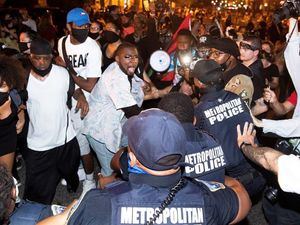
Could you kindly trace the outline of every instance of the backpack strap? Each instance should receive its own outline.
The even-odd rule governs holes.
[[[62,43],[62,51],[64,60],[66,64],[66,69],[68,70],[69,74],[69,88],[67,92],[67,103],[66,103],[69,109],[73,108],[72,107],[72,97],[75,91],[75,84],[74,80],[71,75],[72,74],[76,75],[77,74],[72,65],[72,64],[69,59],[66,52],[66,42],[67,36],[63,38]]]

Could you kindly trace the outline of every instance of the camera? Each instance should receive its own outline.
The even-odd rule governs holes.
[[[268,187],[265,192],[264,195],[264,196],[271,204],[275,204],[278,200],[278,195],[279,189],[275,187],[271,186],[272,187]]]
[[[276,10],[273,16],[273,20],[275,24],[277,24],[281,22],[282,20],[291,18],[292,17],[296,18],[300,16],[300,0],[286,0],[282,7],[281,8]]]

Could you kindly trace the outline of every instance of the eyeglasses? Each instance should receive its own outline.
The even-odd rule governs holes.
[[[210,51],[210,56],[216,57],[217,58],[224,54],[227,54],[223,52],[218,50],[214,50],[216,51]]]
[[[241,49],[248,50],[252,50],[253,51],[258,50],[258,48],[244,42],[240,42],[239,48]]]

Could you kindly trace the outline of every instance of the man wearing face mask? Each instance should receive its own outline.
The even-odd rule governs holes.
[[[66,62],[64,62],[76,84],[76,89],[81,88],[87,100],[89,99],[89,92],[91,92],[101,74],[102,54],[100,47],[97,42],[88,36],[89,32],[90,24],[89,14],[81,8],[75,8],[67,13],[67,28],[70,34],[67,36],[60,39],[58,43],[58,48],[59,56]],[[88,107],[81,109],[81,113],[78,113],[78,108],[77,101],[72,99],[71,119],[76,132],[76,134],[80,147],[84,170],[80,170],[83,175],[81,179],[85,180],[83,186],[83,190],[86,191],[92,188],[95,188],[95,184],[93,172],[94,170],[93,158],[91,154],[89,144],[85,136],[82,135],[80,131],[83,125],[82,119],[88,113]],[[65,47],[65,54],[69,60],[64,59],[63,44]],[[73,70],[69,69],[73,66]]]
[[[211,59],[209,60],[201,60],[197,62],[191,74],[194,79],[195,86],[199,91],[201,93],[200,102],[195,108],[195,114],[197,121],[196,125],[198,128],[206,131],[218,139],[224,151],[227,161],[227,165],[225,169],[226,175],[238,179],[245,187],[250,197],[252,197],[259,193],[263,188],[265,182],[261,174],[249,164],[244,156],[239,152],[239,148],[236,141],[237,133],[235,132],[237,124],[252,121],[250,114],[245,102],[237,95],[228,91],[223,90],[224,86],[224,83],[222,79],[222,70],[221,66]]]
[[[32,66],[27,83],[28,99],[26,105],[30,121],[29,124],[27,140],[28,144],[28,149],[24,157],[26,166],[26,178],[24,198],[33,201],[44,204],[51,204],[55,194],[57,185],[62,177],[71,185],[73,190],[77,189],[79,182],[77,173],[80,157],[80,151],[75,132],[72,125],[67,101],[70,90],[70,78],[68,72],[65,68],[52,64],[52,50],[49,42],[43,39],[36,39],[31,42],[30,51],[30,59]]]
[[[223,75],[222,78],[225,84],[227,84],[231,79],[233,77],[239,74],[243,74],[247,76],[252,77],[252,74],[250,69],[238,61],[238,56],[239,58],[240,54],[239,48],[235,41],[229,38],[221,38],[217,39],[213,39],[211,43],[210,42],[210,47],[212,47],[210,54],[210,59],[212,59],[216,61],[219,65],[221,65],[223,71]]]

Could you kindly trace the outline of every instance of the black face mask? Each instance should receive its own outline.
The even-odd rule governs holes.
[[[78,29],[72,28],[71,31],[73,37],[80,43],[86,42],[85,41],[87,38],[89,33],[89,29]]]
[[[222,68],[222,72],[226,71],[228,67],[227,63],[229,60],[231,56],[229,56],[223,64],[220,64],[221,68]],[[230,63],[229,62],[229,64],[230,64]]]
[[[19,42],[18,45],[20,52],[24,52],[29,49],[27,44],[29,43],[25,42]]]
[[[31,63],[32,65],[32,69],[34,72],[42,77],[43,77],[50,73],[50,72],[52,68],[52,63],[50,63],[49,67],[47,69],[43,70],[41,70],[37,68]]]
[[[109,31],[103,31],[102,35],[105,41],[105,42],[109,43],[113,43],[119,40],[120,39],[119,34],[118,36],[115,32]]]
[[[0,92],[0,106],[2,106],[9,98],[9,93],[7,92]]]
[[[95,40],[97,40],[100,35],[98,34],[100,33],[93,33],[89,32],[88,36]]]

